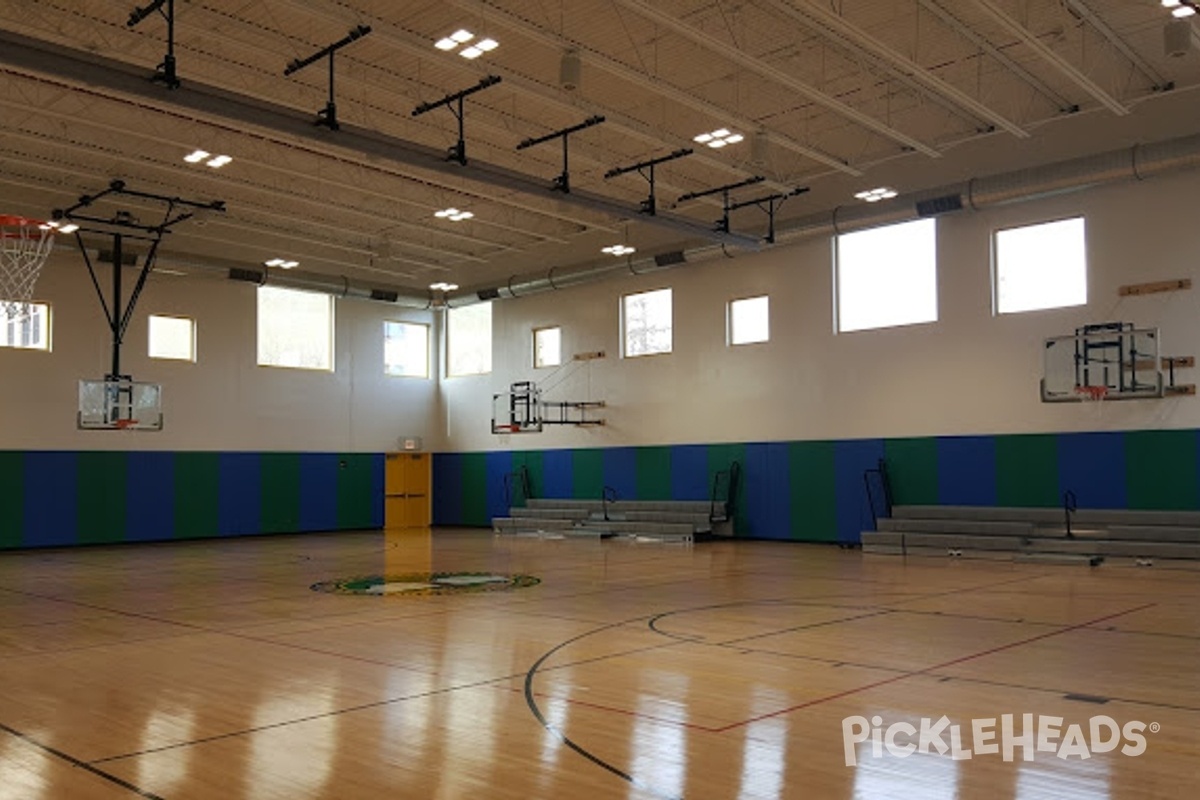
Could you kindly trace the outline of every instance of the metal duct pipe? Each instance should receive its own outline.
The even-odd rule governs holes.
[[[1033,168],[1018,170],[900,196],[890,201],[852,206],[845,206],[795,219],[777,231],[777,241],[796,241],[819,236],[830,236],[919,218],[916,204],[926,201],[958,201],[962,208],[976,210],[1034,200],[1128,180],[1143,180],[1163,174],[1200,168],[1200,133],[1145,145],[1138,145]],[[591,282],[628,271],[635,274],[703,260],[724,250],[720,246],[707,245],[683,253],[679,261],[664,266],[653,257],[616,265],[609,264],[511,277],[505,286],[492,288],[501,297],[514,297]],[[478,300],[473,288],[471,295],[455,299],[454,305],[464,305]]]

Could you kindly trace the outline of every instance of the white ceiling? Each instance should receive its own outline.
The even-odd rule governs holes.
[[[176,0],[176,52],[182,88],[172,91],[148,80],[165,55],[166,23],[158,13],[128,27],[135,0],[0,0],[0,165],[0,212],[44,217],[119,178],[136,190],[200,200],[224,199],[228,212],[181,224],[163,247],[171,257],[257,264],[276,256],[298,259],[304,268],[381,285],[422,289],[435,280],[477,286],[552,267],[603,263],[602,246],[628,242],[643,256],[711,240],[722,212],[720,195],[677,204],[678,197],[762,175],[764,182],[732,192],[734,202],[806,187],[781,206],[781,220],[855,203],[854,192],[888,184],[905,193],[1010,169],[1200,130],[1200,52],[1168,58],[1162,36],[1170,15],[1157,0],[639,0]],[[341,39],[358,24],[373,30],[337,54],[336,98],[341,131],[313,126],[328,92],[325,60],[285,77],[284,67]],[[466,167],[444,160],[457,138],[457,121],[448,107],[413,116],[414,108],[475,86],[488,74],[503,80],[465,98]],[[519,150],[518,143],[578,124],[595,114],[607,120],[570,137],[570,198],[550,188],[563,166],[558,140]],[[606,180],[604,173],[686,148],[695,153],[655,168],[658,219],[638,212],[650,186],[636,171]],[[500,47],[473,62],[434,48],[432,43],[460,28],[496,39]],[[732,214],[733,245],[763,236],[766,214],[752,205]],[[693,136],[722,126],[746,135],[744,142],[717,150],[693,143]],[[581,57],[581,83],[574,91],[560,86],[561,57],[569,49]],[[196,147],[235,158],[220,171],[182,161]],[[451,206],[474,212],[473,220],[456,223],[434,218],[434,211]]]

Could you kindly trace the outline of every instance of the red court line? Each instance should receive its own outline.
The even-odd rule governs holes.
[[[725,732],[763,720],[780,716],[907,679],[916,676],[939,670],[1073,631],[1077,630],[1154,607],[1157,603],[1150,603],[1144,605],[1059,629],[964,656],[908,673],[885,679],[799,704],[790,707],[737,722],[712,730],[718,733]]]

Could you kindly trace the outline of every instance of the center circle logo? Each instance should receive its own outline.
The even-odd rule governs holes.
[[[309,587],[314,591],[329,593],[385,596],[400,595],[440,595],[444,594],[503,591],[537,585],[541,579],[527,575],[505,575],[489,573],[451,572],[394,574],[392,575],[375,575],[318,582]]]

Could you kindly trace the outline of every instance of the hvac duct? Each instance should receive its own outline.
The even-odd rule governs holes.
[[[955,211],[955,207],[975,210],[1033,200],[1129,180],[1143,180],[1159,175],[1200,167],[1200,133],[1152,144],[1129,147],[1034,168],[1019,170],[897,197],[892,201],[843,207],[791,220],[776,232],[777,242],[796,241],[819,236],[829,236],[916,219],[921,209],[928,215]],[[593,266],[513,277],[498,290],[501,297],[513,297],[588,283],[627,272],[639,274],[684,263],[695,263],[726,251],[720,246],[708,245],[679,253],[679,259],[647,258],[625,263]],[[463,297],[456,305],[474,301]]]

